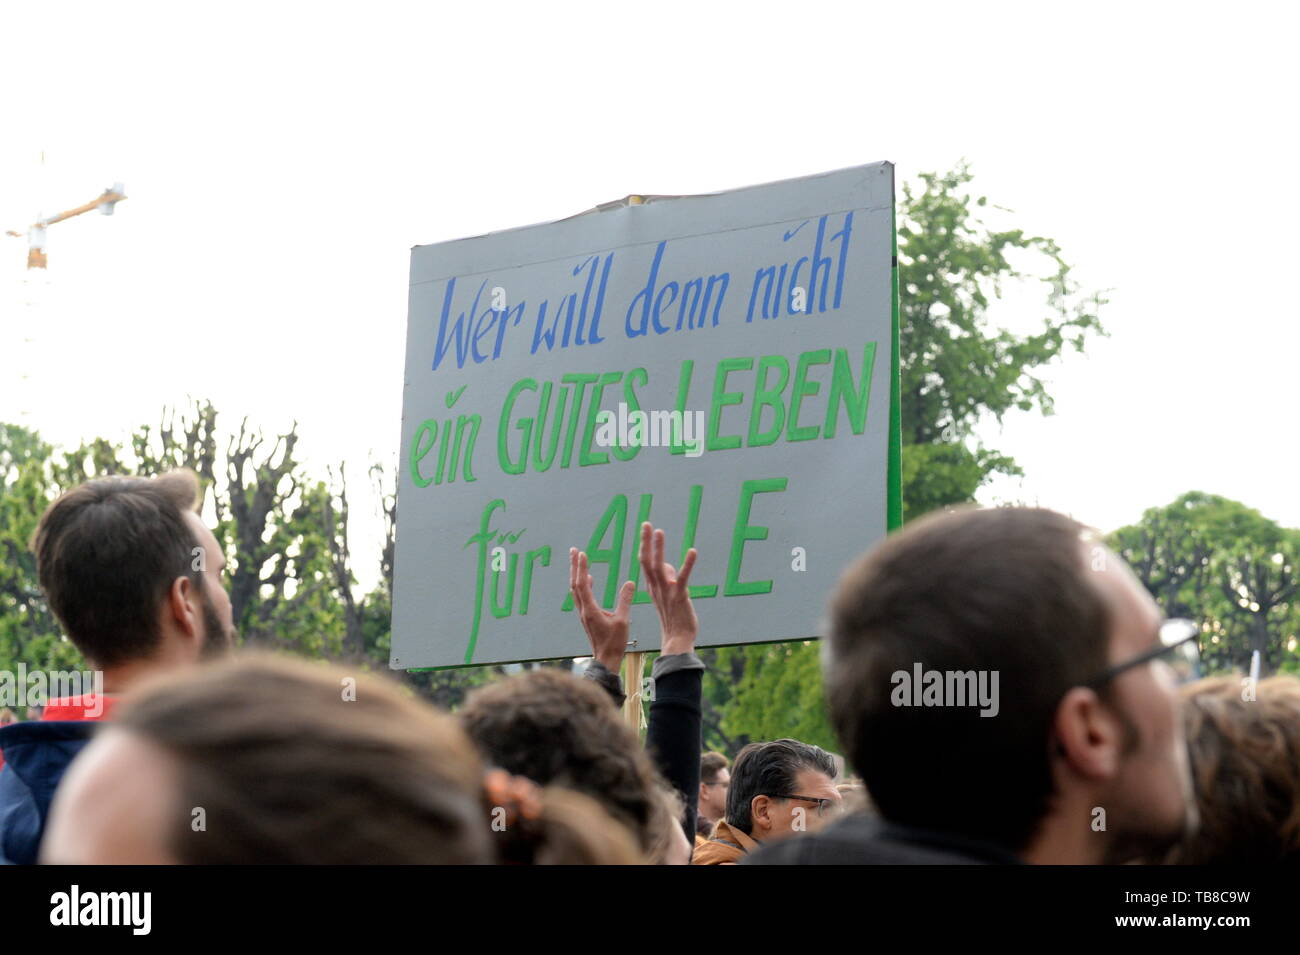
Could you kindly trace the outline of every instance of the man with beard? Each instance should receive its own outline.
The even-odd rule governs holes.
[[[919,519],[874,548],[846,571],[834,596],[824,661],[827,697],[835,728],[880,815],[855,814],[816,834],[780,843],[746,858],[746,864],[1008,863],[1087,864],[1124,862],[1158,852],[1195,827],[1197,815],[1176,685],[1195,671],[1198,628],[1188,621],[1167,621],[1127,565],[1086,528],[1060,513],[1031,508],[962,509]],[[987,675],[996,697],[986,706],[966,693],[945,699],[938,677],[947,685]],[[915,671],[938,675],[920,699],[898,685]]]
[[[102,681],[103,695],[89,694],[50,701],[40,722],[19,724],[0,730],[5,766],[0,772],[0,861],[25,865],[35,862],[50,802],[66,767],[88,741],[97,721],[109,717],[118,696],[146,677],[187,666],[228,651],[234,640],[231,602],[220,581],[226,563],[217,540],[195,512],[200,490],[195,474],[182,470],[153,478],[111,477],[92,480],[65,493],[44,512],[32,541],[40,583],[50,607],[70,639]]]

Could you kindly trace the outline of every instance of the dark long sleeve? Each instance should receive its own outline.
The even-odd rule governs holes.
[[[683,827],[689,842],[694,843],[700,778],[700,761],[702,742],[702,683],[704,664],[693,652],[657,658],[652,673],[652,695],[645,747],[665,778],[680,794],[686,809]]]
[[[626,697],[622,689],[621,679],[618,672],[610,670],[594,658],[588,665],[583,673],[583,678],[591,680],[608,692],[617,708],[621,708],[625,701]]]
[[[702,746],[702,680],[705,664],[693,652],[656,657],[652,670],[652,694],[646,738],[647,751],[664,778],[680,794],[686,809],[683,827],[689,842],[694,843],[700,776],[700,757]],[[583,675],[605,689],[616,706],[621,707],[625,699],[619,675],[593,659]]]

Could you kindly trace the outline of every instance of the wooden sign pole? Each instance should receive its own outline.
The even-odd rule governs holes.
[[[639,735],[642,721],[642,687],[646,654],[642,651],[630,651],[625,656],[625,669],[624,684],[626,697],[623,709],[624,720],[631,729]]]

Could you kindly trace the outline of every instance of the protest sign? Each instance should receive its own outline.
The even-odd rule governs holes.
[[[639,525],[648,520],[667,531],[668,560],[676,565],[690,545],[700,551],[691,589],[700,622],[701,647],[815,637],[829,591],[845,565],[899,522],[896,313],[893,166],[883,163],[710,195],[623,202],[561,221],[412,249],[390,664],[395,668],[456,666],[578,656],[590,652],[568,595],[570,546],[589,552],[596,599],[611,609],[621,582],[638,579]],[[658,624],[647,593],[638,585],[631,615],[636,650],[658,649]]]

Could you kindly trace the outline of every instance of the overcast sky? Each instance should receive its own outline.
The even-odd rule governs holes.
[[[269,431],[298,421],[302,452],[314,471],[345,458],[358,478],[371,458],[393,460],[399,435],[409,247],[567,216],[630,193],[686,194],[716,191],[886,159],[902,181],[970,159],[978,187],[1028,231],[1055,237],[1086,287],[1113,289],[1103,317],[1111,336],[1050,370],[1056,415],[1015,414],[983,436],[1026,468],[1024,481],[998,483],[983,499],[1038,501],[1110,530],[1192,488],[1232,496],[1291,526],[1300,526],[1295,411],[1300,309],[1291,288],[1298,256],[1296,7],[1262,4],[696,3],[628,4],[205,4],[8,4],[0,16],[0,230],[83,203],[120,180],[130,196],[111,218],[87,215],[50,229],[48,274],[25,271],[26,240],[0,237],[0,419],[22,421],[61,445],[98,435],[120,438],[188,395],[212,398],[230,429],[246,414]],[[358,529],[359,576],[372,582],[373,519]]]

